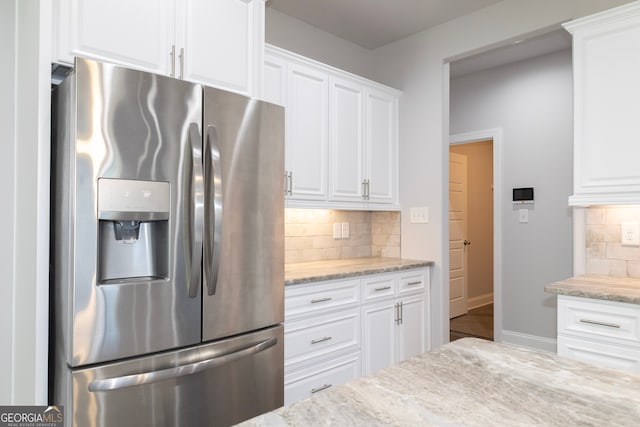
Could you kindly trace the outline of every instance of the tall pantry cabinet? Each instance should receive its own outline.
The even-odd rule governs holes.
[[[55,61],[72,64],[74,56],[82,56],[218,87],[247,95],[258,95],[262,77],[261,73],[264,45],[264,0],[109,0],[55,0],[53,49]]]

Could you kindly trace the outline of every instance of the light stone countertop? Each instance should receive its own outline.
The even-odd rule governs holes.
[[[537,350],[465,337],[448,344],[433,352],[428,352],[372,374],[326,390],[311,397],[244,422],[243,426],[508,426],[638,426],[640,421],[640,375],[598,367]]]
[[[426,261],[392,258],[366,257],[368,258],[358,258],[335,260],[330,260],[285,264],[285,286],[319,281],[353,277],[365,274],[375,274],[429,266],[433,265],[433,261]]]
[[[621,302],[636,304],[640,304],[640,279],[624,277],[618,277],[602,275],[582,275],[559,281],[545,286],[545,292],[557,294]]]

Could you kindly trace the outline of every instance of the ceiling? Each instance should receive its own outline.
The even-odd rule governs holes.
[[[268,0],[266,6],[298,19],[320,29],[368,49],[374,49],[424,30],[499,2],[500,0]]]

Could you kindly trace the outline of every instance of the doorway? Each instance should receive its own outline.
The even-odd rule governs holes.
[[[494,246],[496,239],[494,230],[495,218],[494,212],[497,199],[494,194],[494,183],[497,175],[493,163],[497,153],[493,135],[500,135],[496,130],[472,134],[460,135],[452,137],[449,149],[449,227],[450,305],[450,340],[466,337],[474,337],[493,340],[498,323],[494,314],[499,313],[499,304],[495,303],[496,290],[494,273],[496,250]]]

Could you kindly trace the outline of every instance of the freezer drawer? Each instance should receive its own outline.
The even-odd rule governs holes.
[[[282,406],[284,397],[283,373],[283,327],[279,326],[221,341],[172,352],[67,372],[67,390],[61,390],[59,395],[67,398],[55,403],[64,405],[66,422],[74,426],[224,426],[233,424]]]

